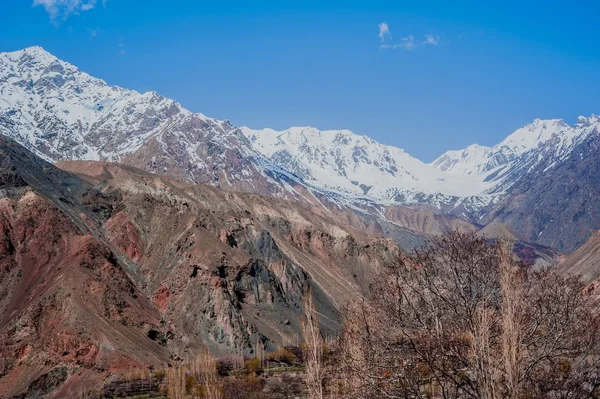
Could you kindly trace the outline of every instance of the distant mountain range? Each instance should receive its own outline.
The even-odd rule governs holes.
[[[600,116],[581,117],[573,127],[561,120],[538,120],[517,130],[494,147],[472,145],[462,150],[448,151],[430,164],[423,163],[403,150],[345,130],[322,131],[309,127],[295,127],[282,131],[238,128],[229,123],[188,111],[178,103],[153,92],[143,93],[112,86],[81,71],[76,67],[55,57],[37,46],[15,52],[0,54],[0,133],[14,139],[48,161],[75,160],[101,160],[118,162],[191,182],[297,200],[358,209],[387,223],[398,223],[391,208],[407,207],[463,218],[479,228],[492,222],[504,224],[520,238],[568,252],[583,244],[600,226],[600,215],[593,203],[600,193],[597,152]]]
[[[293,172],[312,185],[353,196],[364,196],[381,203],[400,203],[404,204],[427,203],[446,210],[448,205],[455,207],[452,211],[468,216],[481,217],[486,209],[504,197],[512,187],[543,163],[549,168],[565,160],[579,144],[595,132],[600,125],[600,117],[594,115],[589,118],[580,117],[576,126],[570,126],[562,120],[538,120],[518,130],[494,147],[472,145],[462,150],[448,151],[429,164],[425,164],[399,148],[383,145],[366,136],[359,136],[347,130],[320,131],[314,128],[291,128],[280,132],[271,129],[255,130],[243,127],[242,131],[258,151],[282,168]]]

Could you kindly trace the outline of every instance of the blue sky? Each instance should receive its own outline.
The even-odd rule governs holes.
[[[112,84],[143,91],[153,90],[179,101],[188,109],[254,128],[312,125],[321,129],[346,128],[402,148],[427,162],[448,149],[458,149],[472,143],[491,145],[535,118],[563,118],[572,124],[577,116],[600,112],[600,3],[593,1],[365,1],[224,1],[214,2],[175,0],[0,0],[0,51],[9,51],[39,44],[55,55]]]

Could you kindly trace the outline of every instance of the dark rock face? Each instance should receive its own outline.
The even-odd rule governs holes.
[[[21,394],[14,397],[16,399],[25,399],[35,397],[44,397],[51,393],[68,379],[68,371],[67,367],[63,365],[51,370],[48,372],[42,375],[31,383],[28,387],[27,392]]]
[[[483,224],[496,220],[504,224],[527,240],[555,248],[562,252],[570,252],[584,244],[587,240],[600,226],[600,212],[598,206],[600,195],[600,138],[597,131],[587,139],[577,146],[564,161],[553,164],[553,158],[547,159],[529,173],[528,179],[521,179],[506,198],[499,203],[482,219]]]

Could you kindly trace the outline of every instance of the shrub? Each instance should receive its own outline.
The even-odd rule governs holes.
[[[271,397],[263,392],[263,384],[260,378],[253,376],[249,376],[245,379],[237,378],[225,378],[223,390],[225,399],[270,399]]]
[[[245,362],[245,368],[247,372],[257,374],[262,370],[261,360],[257,357],[255,357]]]
[[[285,363],[289,365],[292,365],[296,360],[296,356],[290,351],[283,347],[282,347],[277,350],[277,351],[267,354],[267,358],[272,361],[276,361]]]

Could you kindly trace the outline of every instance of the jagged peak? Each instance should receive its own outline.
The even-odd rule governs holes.
[[[478,144],[472,144],[461,150],[451,151],[448,152],[453,152],[465,154],[481,153],[484,152],[491,150],[491,147]]]
[[[462,149],[454,150],[449,150],[440,155],[440,156],[430,163],[430,165],[437,166],[451,159],[453,160],[464,159],[476,156],[487,152],[491,150],[491,147],[486,146],[478,144],[472,144]]]
[[[577,119],[576,126],[585,127],[600,123],[600,115],[595,114],[591,114],[589,117],[581,116],[580,115]]]
[[[539,119],[539,118],[515,131],[498,144],[493,147],[496,150],[507,148],[514,152],[517,155],[535,148],[556,136],[563,137],[570,137],[576,134],[573,128],[562,119]]]
[[[260,136],[281,137],[292,137],[296,139],[312,139],[316,140],[323,139],[339,144],[346,140],[348,144],[359,144],[362,142],[367,145],[373,145],[397,152],[406,153],[404,149],[397,147],[388,145],[381,143],[366,135],[358,134],[348,129],[337,129],[321,130],[312,126],[293,126],[283,130],[277,130],[270,128],[266,128],[257,130],[244,126],[240,128],[244,135],[255,140]]]
[[[528,128],[533,131],[540,128],[546,128],[555,126],[560,127],[570,127],[562,118],[554,119],[544,119],[536,118],[530,123],[524,126],[524,128]]]
[[[36,54],[49,55],[54,57],[52,54],[39,45],[34,45],[25,48],[21,51],[32,54]]]
[[[90,81],[94,81],[96,85],[109,86],[106,82],[101,79],[93,77],[82,71],[76,66],[60,59],[40,46],[32,46],[20,50],[9,52],[0,52],[0,60],[10,65],[17,71],[24,74],[27,73],[29,78],[37,79],[49,72],[57,72],[49,69],[56,65],[60,65],[60,67],[71,74],[76,75],[80,78]],[[0,71],[1,76],[3,71]]]
[[[6,62],[13,65],[18,68],[24,68],[31,78],[35,80],[46,74],[49,66],[58,63],[66,70],[75,75],[77,79],[92,82],[96,88],[107,88],[115,93],[119,98],[123,98],[127,97],[131,100],[139,99],[147,101],[166,101],[171,102],[183,111],[190,113],[178,102],[163,96],[159,93],[155,91],[150,91],[142,93],[135,90],[125,88],[118,86],[110,86],[106,81],[92,76],[82,71],[74,65],[60,59],[40,46],[34,45],[23,49],[10,52],[0,52],[0,60],[4,57]],[[26,64],[22,65],[21,61],[24,56],[29,56],[36,61],[30,65]],[[206,120],[214,120],[198,112],[197,116]]]
[[[3,55],[11,59],[20,59],[24,56],[28,56],[45,65],[49,65],[55,62],[60,61],[57,57],[40,46],[35,45],[20,50],[9,52],[4,52],[0,53],[0,57]]]
[[[4,53],[17,55],[25,53],[32,54],[45,55],[49,55],[54,57],[51,53],[46,50],[41,46],[37,45],[32,45],[18,50],[6,52],[2,52]]]
[[[487,172],[492,168],[506,163],[513,159],[548,143],[553,143],[553,151],[558,155],[563,154],[576,143],[588,134],[585,127],[592,124],[600,123],[600,117],[594,114],[589,117],[579,117],[577,125],[571,126],[562,119],[544,119],[536,118],[530,123],[516,130],[499,143],[492,147],[470,146],[462,150],[448,151],[431,164],[442,170],[453,170],[463,174]]]

